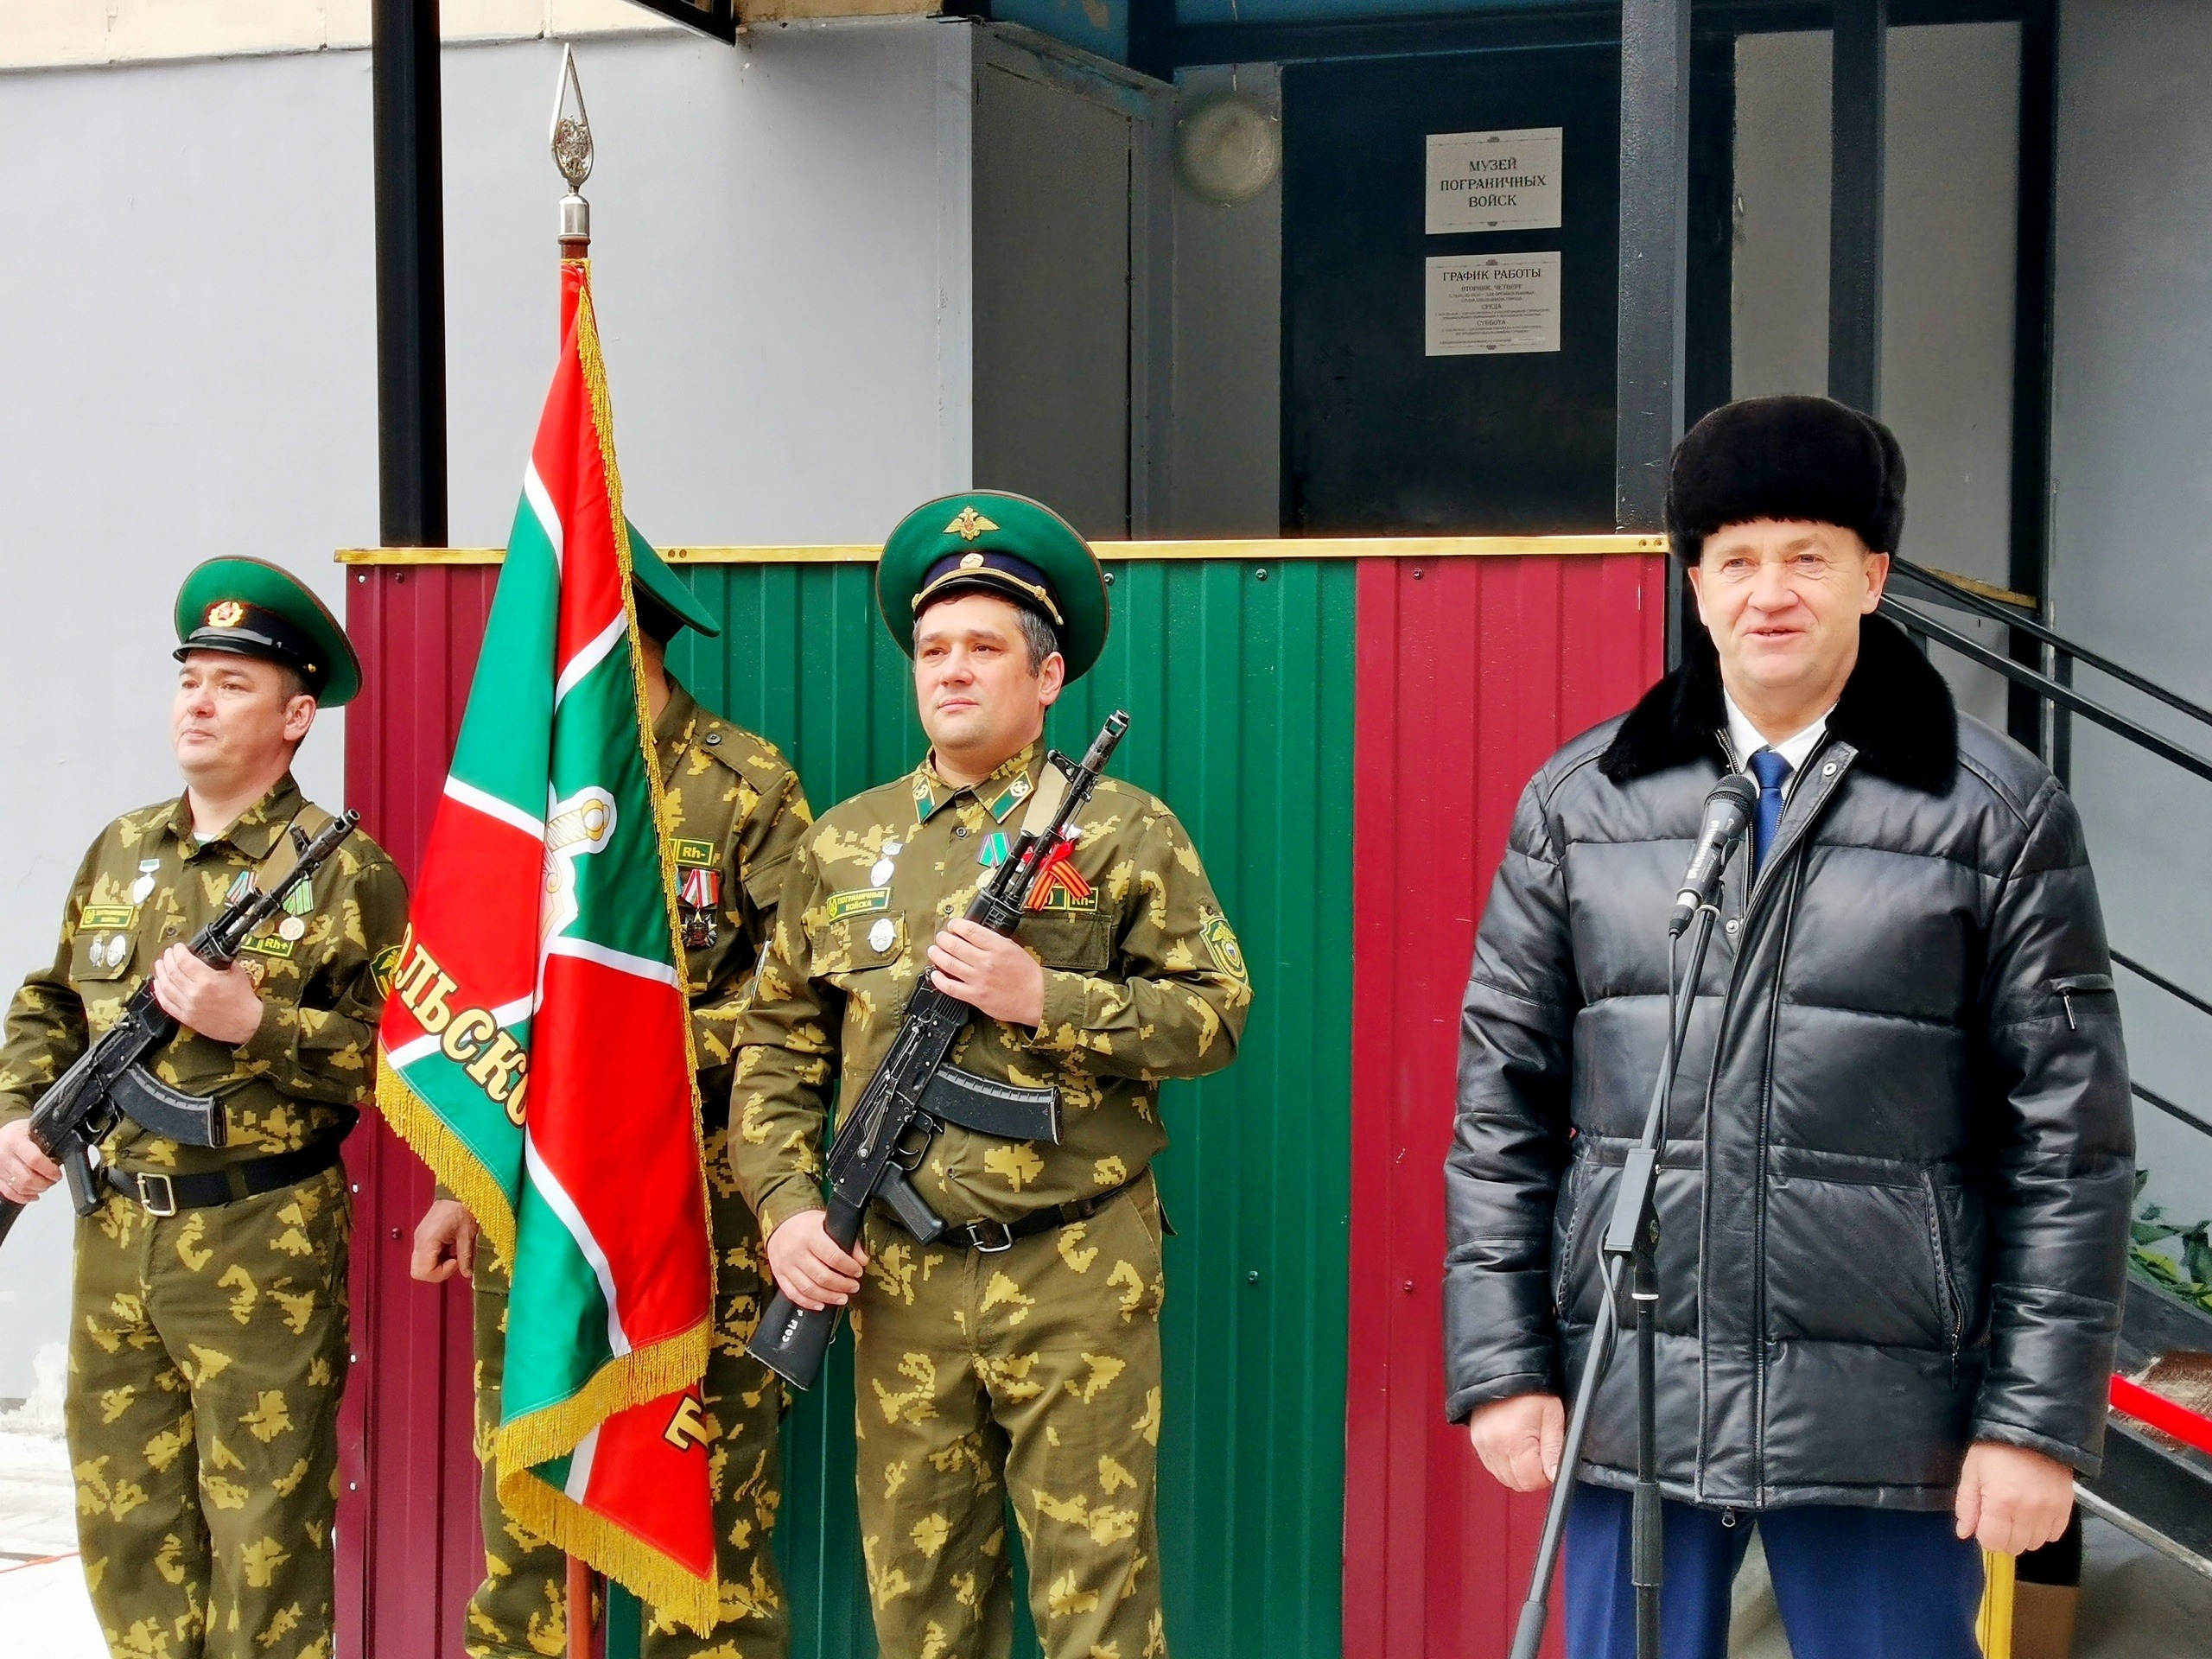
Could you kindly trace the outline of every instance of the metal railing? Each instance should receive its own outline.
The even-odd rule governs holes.
[[[1997,622],[2041,647],[2049,671],[2017,660],[1889,594],[1879,607],[1923,646],[1935,642],[2002,676],[2050,706],[2051,765],[2062,785],[2071,787],[2071,719],[2075,715],[2089,720],[2141,750],[2204,779],[2212,782],[2212,759],[2179,745],[2075,689],[2075,665],[2084,665],[2212,729],[2212,711],[2047,627],[2021,604],[1990,598],[1965,580],[1896,557],[1892,568],[1920,596]],[[2212,1001],[2116,949],[2111,959],[2140,980],[2207,1017],[2212,1017]],[[2212,1137],[2212,1122],[2130,1077],[2132,1093],[2147,1104],[2201,1134]]]

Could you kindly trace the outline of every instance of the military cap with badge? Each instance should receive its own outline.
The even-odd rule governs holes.
[[[174,654],[180,662],[194,651],[224,652],[275,663],[298,672],[308,694],[324,706],[341,706],[358,695],[361,683],[361,664],[343,628],[317,596],[289,572],[263,559],[227,556],[204,562],[188,575],[177,594],[174,617],[179,644]]]
[[[907,515],[888,537],[878,570],[877,601],[885,623],[904,652],[912,655],[914,624],[928,605],[967,593],[992,593],[1042,618],[1052,630],[1065,663],[1066,681],[1077,680],[1096,664],[1107,638],[1111,613],[1102,568],[1086,540],[1054,511],[1031,499],[1005,492],[973,491],[933,499]]]

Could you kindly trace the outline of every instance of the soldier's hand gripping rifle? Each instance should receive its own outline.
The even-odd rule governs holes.
[[[176,1090],[151,1075],[143,1057],[174,1037],[179,1024],[156,1001],[150,975],[117,1022],[43,1094],[29,1121],[29,1135],[42,1153],[62,1167],[77,1213],[91,1215],[106,1197],[92,1154],[123,1116],[152,1135],[185,1145],[217,1147],[226,1143],[226,1119],[216,1102]],[[307,841],[294,829],[296,863],[265,893],[250,885],[191,941],[189,948],[200,960],[219,969],[229,968],[252,931],[280,911],[291,891],[315,874],[359,824],[359,813],[348,811]],[[0,1198],[0,1241],[3,1241],[23,1205]]]
[[[947,1225],[908,1181],[941,1124],[949,1123],[1004,1139],[1059,1142],[1059,1103],[1057,1090],[1025,1088],[977,1077],[947,1064],[953,1046],[976,1009],[940,989],[926,970],[906,1005],[893,1042],[834,1140],[828,1162],[827,1234],[844,1250],[853,1247],[871,1201],[881,1198],[904,1227],[924,1244],[942,1236]],[[1031,893],[1093,791],[1130,717],[1119,710],[1109,717],[1079,766],[1056,752],[1049,756],[1014,849],[972,901],[966,917],[1005,937],[1017,931]],[[779,1291],[769,1303],[747,1351],[799,1389],[816,1381],[836,1322],[837,1309],[804,1310]]]

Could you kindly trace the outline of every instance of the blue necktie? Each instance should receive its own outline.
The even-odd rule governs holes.
[[[1750,757],[1749,767],[1760,786],[1754,829],[1754,874],[1762,868],[1783,815],[1784,802],[1783,786],[1791,770],[1789,764],[1772,748],[1762,748]]]

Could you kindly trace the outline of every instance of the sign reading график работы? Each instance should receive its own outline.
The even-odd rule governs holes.
[[[1427,135],[1425,231],[1430,235],[1560,227],[1562,222],[1560,183],[1563,128],[1546,128]]]
[[[1555,252],[1431,257],[1426,261],[1425,352],[1428,357],[1558,352],[1560,348],[1560,253]]]

